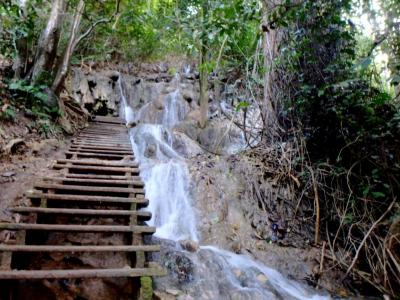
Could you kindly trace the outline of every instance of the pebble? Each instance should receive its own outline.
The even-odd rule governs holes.
[[[173,289],[166,289],[166,293],[171,294],[169,295],[177,296],[179,295],[181,291]]]
[[[260,283],[265,284],[268,280],[268,279],[264,274],[260,274],[256,277],[257,279]]]
[[[234,270],[233,268],[233,272],[238,279],[240,277],[242,273],[240,269],[235,268]]]
[[[6,172],[1,175],[4,177],[11,177],[16,175],[16,172],[12,171],[8,171],[10,172]]]

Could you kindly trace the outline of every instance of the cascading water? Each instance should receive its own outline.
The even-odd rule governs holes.
[[[196,227],[195,213],[189,195],[189,173],[184,159],[173,149],[173,142],[174,134],[170,129],[180,121],[182,112],[180,107],[176,100],[180,92],[178,81],[175,91],[167,95],[163,118],[163,124],[140,124],[134,128],[130,132],[134,153],[140,165],[142,179],[145,183],[146,196],[150,201],[149,209],[152,213],[152,218],[148,223],[157,227],[155,236],[177,242],[186,239],[198,241],[199,239]],[[239,255],[211,246],[201,246],[198,252],[188,254],[195,266],[197,276],[196,283],[191,289],[197,299],[329,299],[329,297],[316,295],[314,291],[294,281],[286,279],[278,272],[259,263],[244,255]],[[119,85],[123,106],[120,115],[125,116],[127,123],[137,120],[133,111],[128,105],[122,86],[122,79],[120,75]],[[237,276],[236,270],[240,270],[241,276]]]

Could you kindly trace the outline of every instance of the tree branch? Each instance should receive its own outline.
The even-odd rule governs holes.
[[[116,6],[115,11],[111,17],[109,18],[104,18],[97,21],[93,23],[85,33],[84,33],[75,41],[74,46],[75,47],[84,39],[90,35],[97,26],[103,23],[107,23],[112,21],[117,15],[119,12],[120,8],[120,4],[121,0],[116,0]]]
[[[365,235],[358,248],[352,262],[348,268],[346,272],[345,277],[348,275],[355,265],[355,264],[357,261],[360,253],[366,241],[372,232],[375,228],[384,218],[390,211],[395,203],[397,199],[396,197],[387,209],[378,220],[374,222],[368,231]]]

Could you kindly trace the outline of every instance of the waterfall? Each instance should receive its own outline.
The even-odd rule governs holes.
[[[149,224],[157,227],[155,236],[177,242],[184,239],[198,241],[199,237],[196,228],[196,218],[189,191],[190,175],[184,158],[175,151],[172,143],[174,134],[170,129],[181,120],[177,98],[180,94],[178,81],[177,86],[175,91],[166,96],[166,104],[163,117],[163,124],[140,124],[130,130],[131,139],[135,156],[140,165],[141,175],[144,182],[146,197],[151,201],[147,209],[153,214]],[[203,278],[197,278],[194,288],[198,294],[205,295],[212,290],[216,292],[206,299],[329,299],[329,297],[317,295],[313,290],[292,280],[287,279],[277,271],[268,267],[244,255],[239,255],[211,246],[201,246],[199,251],[190,256]],[[120,77],[119,84],[123,107],[120,114],[129,122],[134,119],[134,113],[130,107],[124,94]],[[240,279],[235,273],[235,269],[240,269],[247,279]],[[180,77],[175,77],[176,82]]]

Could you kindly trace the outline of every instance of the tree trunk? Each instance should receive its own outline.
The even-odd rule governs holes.
[[[208,0],[203,2],[202,9],[201,14],[202,12],[202,17],[203,37],[201,41],[200,58],[200,122],[199,124],[200,128],[205,128],[207,123],[208,115],[208,71],[206,65],[205,66],[206,61],[207,51],[207,39],[204,24],[208,11]]]
[[[78,41],[77,37],[79,33],[80,25],[85,5],[84,0],[80,0],[77,7],[74,18],[71,28],[71,31],[67,47],[65,49],[61,64],[59,66],[57,71],[56,76],[53,82],[52,87],[53,91],[58,97],[62,89],[64,82],[69,70],[70,62],[71,58],[76,46]]]
[[[15,41],[16,52],[16,56],[14,60],[13,66],[12,68],[14,72],[14,79],[21,79],[21,78],[26,71],[26,66],[28,51],[28,41],[26,37],[23,37]],[[27,13],[27,5],[28,1],[19,1],[18,3],[19,7],[19,11],[21,23],[26,21]]]
[[[51,76],[53,69],[54,62],[56,58],[58,44],[60,36],[60,32],[64,14],[66,6],[66,0],[53,0],[51,12],[46,27],[42,33],[38,43],[37,50],[35,57],[34,65],[31,74],[30,78],[33,83],[39,82],[43,80],[45,76]]]
[[[277,110],[278,97],[275,86],[276,84],[277,75],[275,66],[275,62],[279,54],[279,46],[282,39],[282,30],[269,28],[268,23],[267,16],[270,11],[276,4],[268,1],[264,1],[264,36],[263,45],[265,74],[264,83],[264,96],[263,111],[265,131],[264,134],[267,139],[272,139],[279,134],[279,127],[276,108]]]

